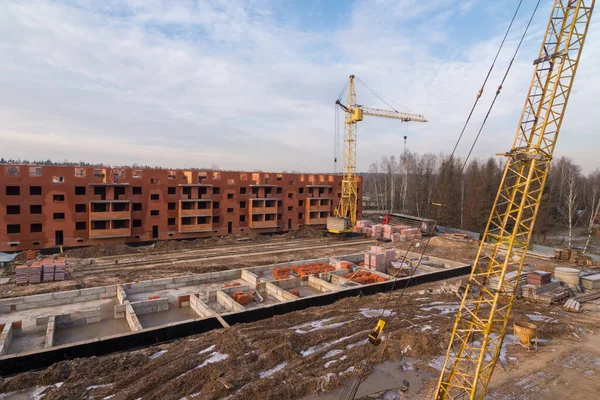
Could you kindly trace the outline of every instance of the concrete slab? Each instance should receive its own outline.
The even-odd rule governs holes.
[[[62,345],[106,336],[129,333],[130,331],[129,327],[125,318],[117,319],[103,320],[99,323],[95,323],[78,326],[73,326],[68,328],[56,329],[54,333],[54,345]]]
[[[171,323],[200,318],[191,308],[187,307],[185,308],[177,308],[164,312],[141,315],[138,315],[138,319],[144,329],[150,328]]]

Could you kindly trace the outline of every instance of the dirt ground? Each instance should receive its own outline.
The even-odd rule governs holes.
[[[236,325],[149,348],[99,357],[76,359],[57,363],[41,371],[24,373],[0,380],[0,392],[18,398],[39,395],[46,399],[183,399],[331,399],[339,397],[339,392],[357,370],[365,369],[367,376],[376,376],[382,365],[404,373],[410,382],[410,391],[401,393],[396,390],[402,382],[394,375],[380,375],[374,384],[364,383],[362,395],[375,392],[380,394],[367,397],[391,399],[390,393],[409,399],[430,398],[438,376],[459,301],[455,294],[439,293],[440,282],[409,288],[402,297],[398,291],[391,296],[392,311],[385,316],[388,323],[382,345],[375,347],[367,343],[367,334],[375,326],[388,294],[347,298],[327,306],[311,308],[252,323]],[[592,399],[600,390],[600,382],[595,378],[600,372],[600,334],[597,329],[600,319],[599,311],[588,311],[578,314],[566,312],[560,305],[547,306],[518,299],[514,305],[511,319],[532,322],[537,325],[542,343],[535,354],[512,344],[512,336],[507,336],[500,360],[492,378],[487,399],[543,399],[565,397],[573,399]],[[477,244],[433,238],[426,254],[459,261],[471,262],[477,249]],[[549,269],[558,264],[550,260],[528,258],[531,269]],[[305,254],[285,253],[291,259],[324,255],[332,249],[323,249]],[[198,272],[206,272],[206,268],[237,268],[225,260],[220,264],[196,266]],[[245,261],[251,263],[275,262],[271,255]],[[167,269],[145,272],[149,274],[173,273]],[[345,247],[340,254],[354,251]],[[406,243],[397,247],[406,249]]]
[[[392,315],[388,315],[385,339],[380,346],[374,347],[366,342],[367,333],[374,327],[386,299],[384,294],[344,299],[328,306],[312,308],[248,324],[241,324],[146,349],[105,356],[60,362],[42,371],[21,374],[1,380],[0,393],[18,392],[26,389],[42,391],[47,399],[102,398],[114,395],[111,399],[196,399],[297,399],[311,394],[329,392],[338,389],[351,377],[354,369],[364,368],[368,370],[388,360],[416,372],[411,388],[423,387],[419,391],[405,394],[405,398],[428,398],[437,377],[459,299],[455,295],[435,293],[440,284],[429,284],[409,289],[400,299]],[[600,337],[596,329],[600,320],[597,312],[578,314],[568,313],[559,306],[537,305],[519,299],[513,309],[513,319],[533,320],[538,326],[542,343],[538,353],[529,352],[517,346],[506,345],[493,377],[488,399],[540,399],[555,398],[566,393],[573,399],[588,398],[600,388],[596,375],[600,373]],[[391,381],[386,389],[397,387],[401,382]],[[504,343],[512,343],[508,336]],[[394,294],[392,304],[398,299]]]

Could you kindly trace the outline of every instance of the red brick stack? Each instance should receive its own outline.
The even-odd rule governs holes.
[[[239,292],[235,292],[232,294],[232,298],[238,303],[244,306],[248,304],[250,301],[250,296],[241,291],[237,291]]]

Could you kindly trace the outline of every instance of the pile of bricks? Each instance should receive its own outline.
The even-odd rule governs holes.
[[[290,267],[284,266],[286,267],[277,268],[273,269],[272,273],[276,280],[285,279],[289,278],[290,271],[291,271]]]
[[[15,270],[16,276],[16,283],[19,284],[24,284],[28,283],[27,272],[27,266],[25,265],[18,265],[20,266],[16,266]]]
[[[223,288],[227,288],[234,287],[242,285],[241,284],[237,282],[232,282],[234,283],[225,284],[221,287]]]
[[[292,268],[293,272],[300,276],[303,280],[307,280],[308,276],[312,275],[319,278],[319,274],[326,272],[330,272],[335,270],[335,268],[329,265],[322,262],[314,262],[316,263],[307,264],[299,266],[293,266]]]
[[[50,281],[54,281],[55,266],[53,261],[48,259],[47,259],[43,261],[43,276],[42,281],[46,282]]]
[[[16,284],[33,284],[42,282],[61,281],[65,279],[65,269],[66,263],[64,258],[58,258],[56,259],[45,259],[41,261],[30,261],[25,265],[20,265],[15,268],[16,278]]]
[[[298,290],[296,289],[291,289],[287,291],[294,295],[298,297],[301,297]]]
[[[241,305],[245,306],[246,305],[250,302],[251,297],[241,291],[237,291],[239,292],[233,292],[232,297],[235,301]]]
[[[382,238],[392,240],[392,242],[398,242],[411,241],[414,239],[421,239],[422,235],[420,229],[417,227],[413,227],[406,225],[373,224],[369,221],[363,221],[357,221],[354,231],[356,233],[362,233],[369,237],[376,239]]]
[[[348,279],[353,282],[361,284],[368,284],[387,281],[387,279],[378,275],[365,270],[361,270],[355,273],[351,273],[341,276],[344,278]]]
[[[42,263],[37,261],[35,261],[29,266],[27,274],[29,284],[30,283],[37,283],[41,282],[42,267]]]
[[[386,272],[386,270],[390,265],[390,263],[396,260],[396,253],[394,249],[388,249],[384,250],[381,246],[371,246],[371,250],[365,253],[363,265],[367,268],[379,271],[380,272]]]

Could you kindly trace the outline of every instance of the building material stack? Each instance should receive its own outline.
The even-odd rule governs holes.
[[[27,272],[28,268],[27,265],[18,265],[20,266],[16,266],[15,270],[16,276],[16,284],[27,284],[28,282]]]
[[[57,281],[61,281],[65,280],[65,269],[66,263],[64,258],[57,258],[55,261],[55,265],[54,280]]]
[[[43,276],[42,281],[45,282],[54,281],[54,277],[55,269],[54,261],[49,259],[47,259],[43,261]]]
[[[581,294],[573,298],[567,300],[564,307],[567,311],[575,312],[579,312],[582,308],[582,304],[588,302],[594,303],[597,305],[600,298],[600,290],[596,290],[594,291],[586,292],[585,294]]]
[[[506,295],[510,294],[514,290],[516,297],[521,297],[523,288],[527,281],[528,272],[522,272],[517,283],[517,271],[505,273],[505,281],[501,288],[501,292]],[[488,284],[488,288],[494,289],[498,287],[499,281],[499,277],[492,277]]]
[[[551,273],[543,271],[532,271],[534,272],[530,272],[527,276],[527,284],[538,286],[538,287],[551,283]]]
[[[35,261],[29,266],[27,275],[28,277],[28,281],[30,284],[35,283],[40,283],[41,281],[42,267],[42,263],[38,261]]]
[[[565,267],[556,267],[554,271],[554,278],[558,280],[563,283],[570,288],[575,290],[579,290],[580,280],[579,276],[580,272],[578,269]]]
[[[523,286],[523,297],[534,301],[549,304],[555,303],[569,297],[569,290],[566,288],[561,286],[557,280],[548,284],[543,285],[539,287],[532,284],[527,284]]]
[[[583,287],[586,291],[591,290],[589,291],[596,290],[600,290],[600,274],[595,274],[593,275],[589,275],[581,278],[581,283]]]

